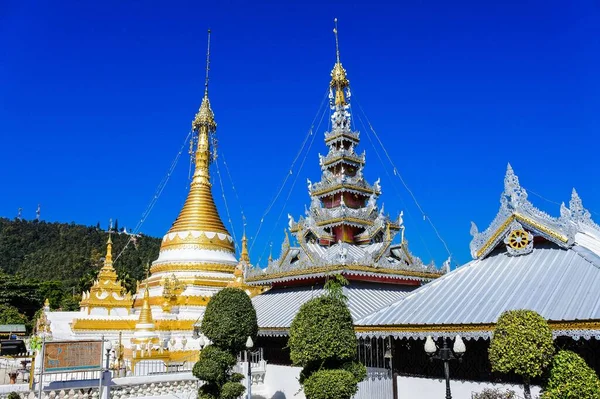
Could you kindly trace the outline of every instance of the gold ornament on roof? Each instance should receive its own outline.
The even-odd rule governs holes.
[[[522,230],[515,230],[508,236],[508,244],[514,249],[519,250],[525,248],[529,243],[529,235],[526,231]]]
[[[333,30],[335,36],[336,44],[336,62],[332,70],[331,74],[331,78],[330,86],[335,92],[335,105],[345,105],[346,103],[344,92],[344,89],[349,86],[349,81],[346,76],[346,72],[341,63],[340,58],[338,35],[337,24],[337,18],[334,19],[335,26]]]
[[[171,309],[174,303],[176,303],[177,298],[185,289],[185,285],[180,282],[174,274],[170,277],[166,277],[163,282],[163,291],[162,295],[164,299],[162,307],[165,312],[170,312]]]

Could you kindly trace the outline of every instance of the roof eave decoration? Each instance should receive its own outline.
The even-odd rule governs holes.
[[[528,199],[527,191],[519,185],[519,181],[510,164],[508,164],[504,182],[504,190],[500,199],[500,210],[490,225],[485,231],[479,232],[476,225],[472,222],[471,231],[473,238],[470,244],[471,254],[474,259],[479,259],[486,256],[504,240],[508,240],[522,236],[524,245],[532,242],[533,237],[527,237],[528,231],[542,237],[564,248],[573,246],[576,230],[570,220],[561,216],[561,218],[555,218],[534,207]],[[518,253],[512,255],[524,254],[532,248],[524,248]]]
[[[358,336],[363,337],[371,337],[375,338],[391,336],[395,338],[418,339],[425,339],[429,336],[435,339],[440,338],[451,338],[459,334],[465,339],[491,339],[495,328],[495,323],[486,323],[482,324],[456,324],[434,325],[392,325],[366,326],[356,325],[355,330]],[[557,321],[549,320],[548,323],[553,335],[555,339],[562,336],[572,338],[576,340],[583,339],[600,339],[600,320],[589,320]],[[265,335],[274,332],[272,328],[261,329],[260,335]]]

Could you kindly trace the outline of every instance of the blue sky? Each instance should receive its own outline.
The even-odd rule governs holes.
[[[506,163],[511,162],[523,186],[551,201],[529,194],[536,206],[558,215],[558,202],[568,201],[572,186],[578,189],[587,207],[600,213],[598,148],[600,127],[600,5],[595,1],[515,1],[325,2],[143,1],[63,2],[3,0],[0,7],[0,103],[1,158],[0,216],[14,217],[21,206],[25,218],[33,218],[39,202],[44,220],[106,225],[111,217],[122,225],[135,226],[184,141],[202,96],[207,27],[212,29],[211,101],[217,118],[220,162],[226,161],[238,195],[238,201],[222,163],[220,168],[236,238],[241,237],[243,207],[252,241],[265,210],[274,197],[304,139],[322,99],[335,58],[332,19],[338,17],[342,61],[349,75],[355,100],[359,102],[408,185],[460,264],[469,261],[469,221],[474,220],[483,230],[496,214]],[[379,160],[363,126],[358,124],[367,158],[366,176],[371,182],[381,176],[385,209],[394,216],[403,208],[411,249],[427,262],[434,258],[439,265],[447,257],[446,250],[397,177],[387,177],[392,168]],[[270,241],[277,255],[289,212],[297,218],[308,203],[306,179],[319,180],[318,153],[325,153],[322,124],[311,149],[302,154],[281,196],[265,219],[251,253],[253,260],[266,259]],[[167,231],[185,199],[189,160],[186,149],[165,190],[141,230],[157,237]],[[229,228],[219,181],[214,179],[214,192],[221,214]],[[307,156],[301,172],[297,166]]]

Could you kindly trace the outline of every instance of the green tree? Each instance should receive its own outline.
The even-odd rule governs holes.
[[[584,359],[575,353],[567,350],[561,350],[553,357],[552,366],[548,382],[542,398],[545,399],[595,399],[600,398],[600,381],[594,370],[587,365]]]
[[[27,324],[27,317],[19,312],[18,309],[12,306],[3,304],[4,305],[0,305],[0,324]]]
[[[326,284],[327,294],[313,299],[303,304],[292,322],[290,329],[290,337],[288,342],[291,359],[294,364],[303,368],[300,374],[300,382],[303,386],[307,399],[350,399],[357,391],[359,382],[365,378],[366,372],[364,365],[355,362],[357,341],[353,326],[352,317],[346,303],[341,286],[347,283],[343,277],[336,276],[329,279]]]
[[[512,372],[523,377],[524,383],[524,395],[526,399],[531,399],[530,386],[530,379],[542,375],[545,368],[550,364],[554,350],[552,334],[546,320],[534,311],[526,310],[511,310],[503,313],[498,319],[489,350],[489,358],[493,371],[504,373]]]
[[[245,377],[238,373],[233,373],[232,369],[236,362],[236,356],[244,348],[248,335],[255,341],[258,330],[256,312],[248,295],[243,290],[232,288],[225,288],[213,296],[207,306],[202,322],[200,330],[212,343],[201,351],[198,362],[194,365],[193,372],[194,376],[205,382],[199,389],[198,399],[236,399],[244,393],[245,387],[239,382]]]

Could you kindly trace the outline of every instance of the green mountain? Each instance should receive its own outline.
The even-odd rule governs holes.
[[[97,228],[74,224],[16,220],[0,218],[0,324],[4,321],[2,308],[15,307],[21,313],[31,318],[35,312],[43,306],[44,299],[48,297],[52,309],[77,310],[81,292],[88,289],[92,285],[103,262],[106,250],[107,233]],[[113,265],[126,287],[133,292],[136,287],[136,281],[144,278],[146,273],[146,264],[157,258],[160,246],[160,239],[142,235],[130,241],[130,236],[126,234],[113,234],[113,259],[117,258],[129,240],[127,247]]]

